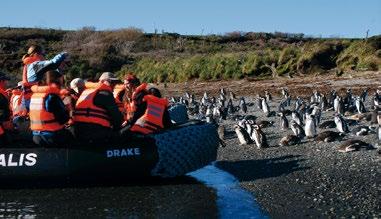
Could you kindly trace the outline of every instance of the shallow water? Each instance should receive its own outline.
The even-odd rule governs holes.
[[[31,189],[12,189],[0,190],[0,218],[8,218],[12,217],[23,218],[47,217],[76,218],[91,217],[114,218],[185,218],[267,218],[266,214],[262,211],[251,194],[240,187],[236,178],[230,174],[221,170],[213,165],[209,165],[184,177],[174,180],[166,180],[138,185],[111,187],[69,188]]]

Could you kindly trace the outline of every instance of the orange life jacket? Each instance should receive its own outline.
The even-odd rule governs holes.
[[[53,113],[46,111],[45,101],[46,97],[50,94],[55,94],[59,96],[61,90],[55,85],[44,86],[40,86],[34,85],[31,89],[33,93],[30,104],[30,118],[31,130],[36,131],[56,131],[60,130],[64,128],[64,124],[59,124],[55,117]]]
[[[27,71],[28,65],[33,63],[37,61],[43,61],[44,59],[41,55],[35,54],[35,55],[25,58],[22,60],[24,65],[23,70],[23,75],[22,80],[23,86],[27,86],[31,87],[33,85],[38,83],[32,83],[28,82],[27,77]]]
[[[135,100],[137,95],[141,92],[146,92],[147,85],[146,83],[142,83],[141,85],[137,87],[135,91],[133,92],[132,97],[130,102],[125,104],[126,117],[126,121],[130,120],[133,116],[137,109]]]
[[[4,134],[6,129],[9,129],[10,118],[8,119],[7,120],[0,123],[0,136]],[[8,101],[8,96],[7,92],[0,88],[0,95],[4,96]]]
[[[13,117],[20,116],[25,116],[25,111],[27,110],[23,110],[22,101],[23,94],[21,90],[17,89],[13,89],[15,90],[12,90],[12,95],[10,99],[10,108],[12,112]]]
[[[139,132],[144,134],[148,134],[159,131],[164,128],[163,121],[163,117],[166,107],[167,109],[168,104],[168,100],[164,98],[159,98],[152,95],[146,95],[143,100],[147,103],[147,108],[144,115],[137,120],[135,124],[131,127],[131,131]]]
[[[38,82],[28,82],[27,77],[27,73],[28,65],[33,63],[37,61],[43,61],[44,59],[41,55],[35,54],[35,55],[25,58],[22,60],[24,65],[23,70],[22,82],[23,88],[23,93],[24,93],[23,97],[25,100],[29,100],[31,98],[32,94],[31,87],[38,84]],[[24,111],[25,111],[24,114],[27,114],[26,108]]]
[[[123,84],[119,84],[115,86],[113,91],[113,95],[116,103],[120,112],[124,115],[126,111],[122,100],[120,100],[120,96],[125,92],[125,88]]]
[[[101,125],[105,127],[111,128],[110,118],[106,110],[95,105],[94,104],[94,99],[96,95],[99,91],[108,91],[112,92],[111,87],[102,83],[94,83],[88,82],[85,84],[86,88],[82,93],[79,98],[76,104],[73,119],[76,124],[76,122],[91,123]]]

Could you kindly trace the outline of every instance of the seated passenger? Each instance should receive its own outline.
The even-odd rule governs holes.
[[[30,107],[30,125],[33,135],[33,142],[39,146],[44,147],[66,147],[72,143],[72,134],[65,128],[65,124],[69,119],[69,114],[64,105],[60,97],[60,89],[63,82],[63,76],[56,70],[46,72],[46,86],[33,85],[31,89],[33,93],[31,98]]]
[[[126,122],[127,126],[132,126],[145,112],[146,106],[146,102],[143,101],[144,96],[147,94],[147,84],[145,83],[140,83],[140,80],[133,75],[131,74],[130,74],[125,77],[124,84],[126,88],[126,90],[125,95],[123,99],[125,102],[126,118]]]
[[[123,121],[123,117],[116,104],[112,93],[115,82],[119,80],[110,72],[105,72],[100,77],[98,83],[86,83],[86,89],[83,91],[76,104],[74,114],[74,133],[79,142],[86,145],[98,145],[107,144],[113,141],[116,136],[116,132],[113,130],[119,130]]]
[[[68,125],[72,125],[73,123],[73,119],[75,106],[78,99],[81,94],[85,88],[85,81],[79,78],[74,78],[70,83],[70,88],[68,89],[62,89],[61,92],[61,97],[67,110],[68,110],[70,115],[70,119],[68,123]]]
[[[9,106],[9,101],[8,96],[5,90],[6,90],[7,82],[7,81],[11,79],[5,75],[5,73],[0,72],[0,146],[5,146],[9,142],[8,135],[9,124],[11,119],[11,114]]]
[[[124,84],[117,84],[114,88],[113,93],[115,101],[118,106],[119,111],[125,116],[126,112],[123,100],[123,98],[125,94],[126,90]]]
[[[158,132],[171,126],[171,122],[168,111],[168,99],[162,98],[159,90],[155,88],[149,88],[148,93],[144,96],[143,100],[145,107],[145,112],[132,126],[130,130],[133,132],[138,132],[144,134],[148,134]]]

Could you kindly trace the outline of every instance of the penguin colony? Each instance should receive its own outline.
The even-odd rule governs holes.
[[[244,97],[238,97],[231,91],[227,92],[223,87],[217,96],[210,96],[206,91],[198,101],[193,94],[186,92],[182,97],[172,97],[169,101],[173,104],[183,104],[187,106],[190,118],[199,119],[211,123],[222,124],[223,120],[231,120],[236,122],[230,129],[241,145],[252,145],[259,149],[270,147],[296,145],[305,142],[341,142],[337,150],[341,152],[348,152],[363,149],[373,149],[381,146],[381,89],[377,89],[374,94],[368,95],[368,88],[356,95],[349,88],[343,95],[333,90],[327,94],[323,94],[315,89],[308,98],[297,96],[292,98],[287,88],[282,88],[279,92],[281,98],[279,104],[269,104],[275,100],[269,91],[256,95],[255,99],[250,102]],[[278,145],[269,145],[268,137],[275,133],[266,132],[266,127],[273,126],[288,133],[280,139]],[[377,144],[373,145],[358,139],[359,135],[377,139]],[[221,124],[218,130],[220,138],[226,138],[227,127]],[[268,120],[257,120],[257,116],[265,116]],[[271,117],[279,117],[272,120]]]

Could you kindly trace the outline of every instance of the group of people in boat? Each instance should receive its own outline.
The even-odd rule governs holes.
[[[33,44],[28,50],[27,54],[22,57],[23,67],[22,80],[15,87],[7,89],[7,82],[11,79],[4,73],[0,73],[0,146],[11,144],[13,140],[12,136],[27,136],[28,140],[33,141],[37,146],[48,147],[80,144],[89,145],[99,145],[125,141],[134,133],[149,134],[171,127],[171,122],[168,111],[168,100],[162,97],[160,91],[155,87],[148,88],[147,83],[142,83],[133,73],[127,73],[121,81],[111,72],[103,72],[98,80],[92,82],[77,78],[71,81],[69,86],[65,87],[63,67],[68,56],[65,52],[59,54],[49,60],[44,59],[42,47]],[[27,129],[21,129],[26,125]],[[19,132],[28,132],[29,134]]]

